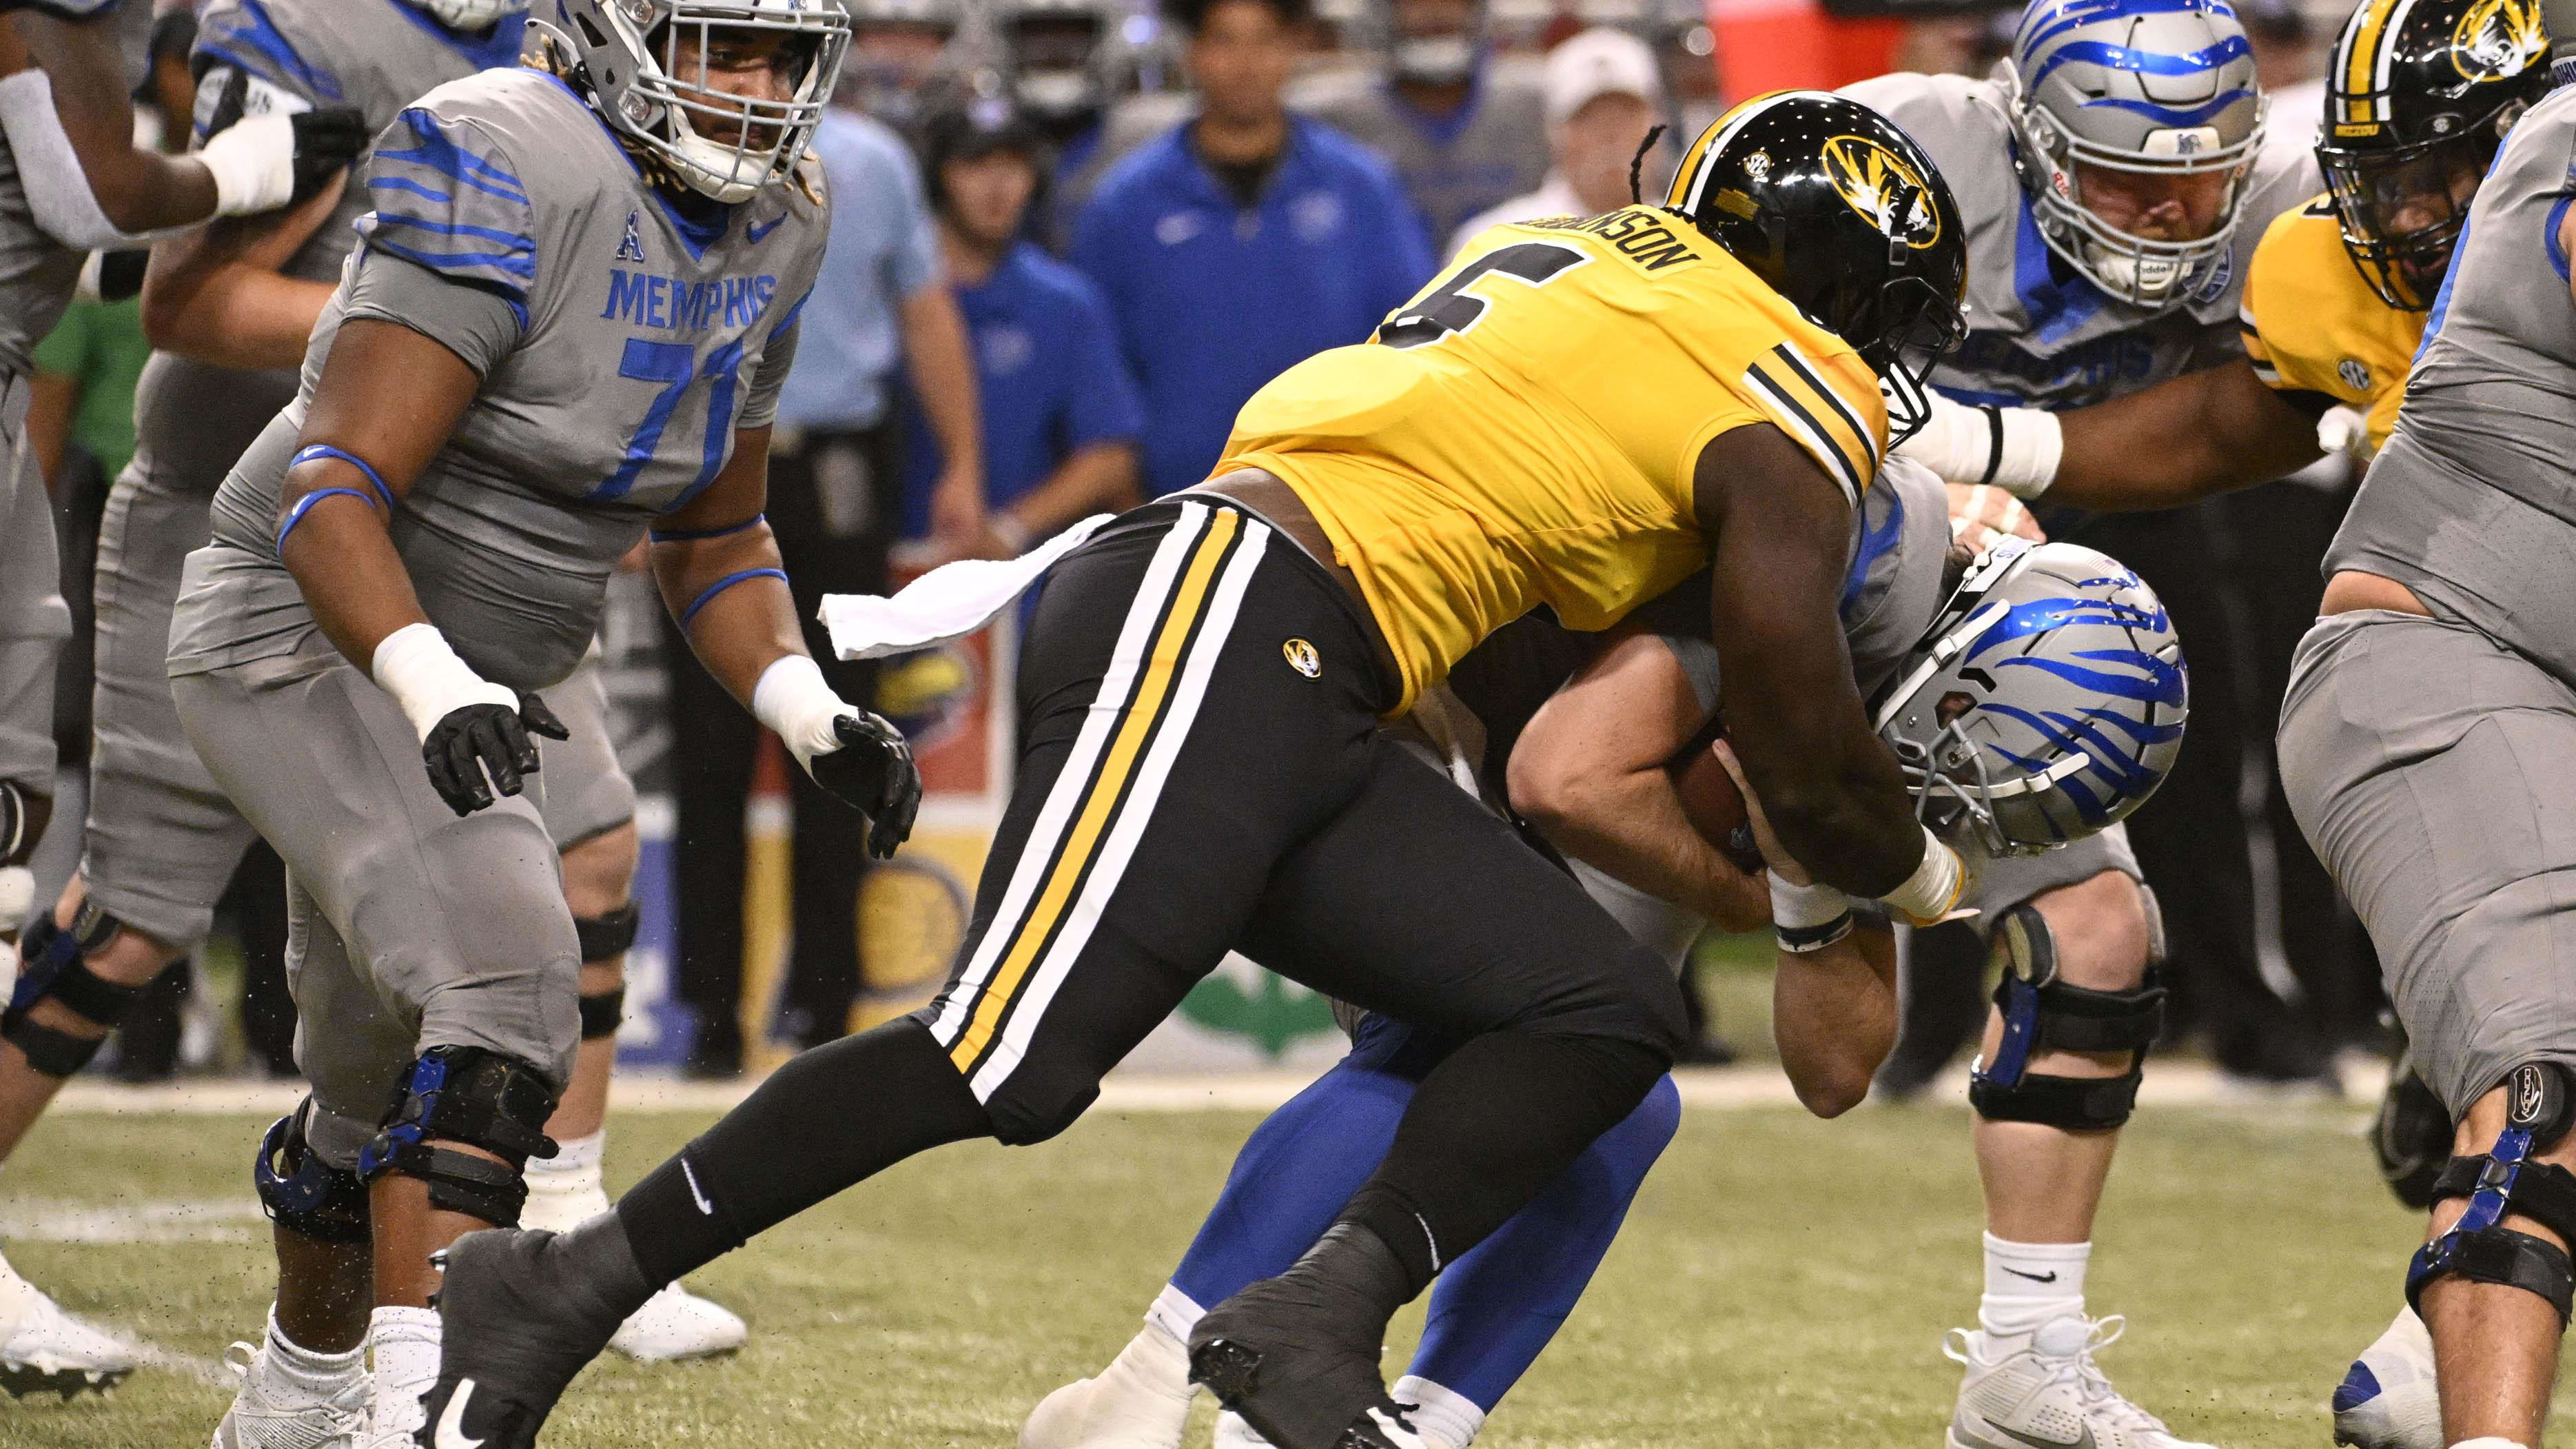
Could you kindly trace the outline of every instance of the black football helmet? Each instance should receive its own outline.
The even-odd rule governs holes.
[[[1899,127],[1863,103],[1824,91],[1773,92],[1744,102],[1720,117],[1691,145],[1666,197],[1665,207],[1686,217],[1818,325],[1841,336],[1878,372],[1888,403],[1892,442],[1910,435],[1929,417],[1922,379],[1934,360],[1960,343],[1966,331],[1961,304],[1967,272],[1967,238],[1953,194],[1928,155]]]
[[[2385,303],[2406,310],[2427,310],[2439,288],[2474,194],[2511,123],[2548,89],[2548,43],[2539,0],[2366,0],[2348,19],[2331,52],[2324,123],[2316,153],[2330,188],[2345,247],[2363,277]]]

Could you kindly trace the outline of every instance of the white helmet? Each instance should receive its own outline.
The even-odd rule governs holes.
[[[2266,109],[2246,34],[2227,0],[2032,0],[2000,72],[2010,97],[2016,164],[2046,245],[2110,296],[2160,309],[2182,300],[2229,245],[2244,202],[2243,174],[2260,150]],[[2104,170],[2165,175],[2228,172],[2222,215],[2211,235],[2191,241],[2152,241],[2113,227],[2086,204],[2074,167],[2077,162]]]
[[[568,47],[579,63],[574,83],[608,124],[658,157],[691,189],[723,203],[737,203],[789,177],[802,157],[835,83],[849,41],[849,14],[834,0],[543,0],[553,19],[532,21]],[[689,34],[703,47],[714,32],[729,29],[784,32],[795,42],[791,94],[782,101],[755,101],[691,85],[678,75],[680,38]],[[717,117],[740,126],[737,140],[727,144],[701,133],[705,122]]]
[[[425,12],[447,29],[462,32],[480,31],[527,11],[529,0],[410,0],[415,7]]]
[[[1872,707],[1873,725],[1898,758],[1926,824],[1954,839],[1968,834],[1991,855],[2037,853],[2098,833],[2135,810],[2159,787],[2179,753],[2188,711],[2187,673],[2178,637],[2158,597],[2136,574],[2106,555],[2080,545],[2007,539],[1979,557]]]

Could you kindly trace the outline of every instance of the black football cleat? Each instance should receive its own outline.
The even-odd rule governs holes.
[[[1205,1386],[1276,1449],[1423,1449],[1424,1443],[1407,1418],[1412,1406],[1398,1404],[1387,1395],[1378,1368],[1385,1327],[1395,1308],[1409,1297],[1402,1268],[1390,1250],[1367,1228],[1341,1223],[1285,1273],[1248,1286],[1202,1316],[1190,1335],[1191,1381]]]
[[[423,1402],[426,1416],[415,1437],[421,1449],[530,1449],[551,1410],[576,1374],[602,1351],[627,1316],[651,1295],[614,1214],[605,1214],[566,1234],[506,1228],[469,1233],[436,1257],[445,1276],[433,1303],[442,1318],[440,1376]]]

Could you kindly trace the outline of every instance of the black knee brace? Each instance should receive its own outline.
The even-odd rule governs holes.
[[[574,918],[581,961],[585,963],[605,962],[623,954],[631,948],[638,933],[640,918],[639,906],[631,902],[598,916]]]
[[[55,925],[50,911],[40,912],[22,944],[21,973],[8,1006],[0,1012],[0,1039],[16,1045],[39,1073],[64,1079],[80,1071],[103,1045],[103,1037],[82,1037],[30,1020],[30,1011],[41,1001],[51,999],[104,1031],[112,1030],[139,994],[141,989],[108,981],[88,970],[83,957],[104,947],[122,927],[92,900],[85,902],[68,931]]]
[[[254,1184],[268,1219],[305,1237],[332,1243],[364,1242],[370,1237],[367,1188],[357,1172],[330,1167],[311,1148],[304,1133],[304,1108],[300,1106],[268,1129],[254,1164]]]
[[[467,1213],[499,1226],[515,1227],[527,1193],[522,1173],[527,1157],[552,1158],[559,1148],[541,1129],[556,1107],[557,1092],[533,1066],[475,1046],[437,1046],[417,1057],[398,1089],[383,1128],[361,1153],[358,1175],[369,1183],[391,1170],[426,1181],[433,1207]],[[500,1163],[433,1145],[433,1138],[461,1142],[499,1155]]]
[[[2431,1208],[2437,1183],[2450,1158],[2456,1129],[2447,1107],[2413,1068],[2410,1053],[2402,1053],[2390,1071],[2390,1078],[2370,1128],[2371,1145],[2383,1179],[2403,1205],[2420,1211]]]
[[[2532,1218],[2569,1242],[2576,1242],[2576,1173],[2532,1158],[2556,1145],[2576,1120],[2576,1075],[2556,1062],[2525,1062],[2508,1075],[2508,1124],[2488,1154],[2451,1159],[2434,1183],[2433,1198],[2467,1197],[2470,1205],[2452,1229],[2418,1251],[2410,1263],[2406,1286],[2409,1301],[2421,1314],[2421,1294],[2431,1282],[2447,1274],[2521,1288],[2550,1302],[2565,1326],[2576,1298],[2576,1267],[2565,1250],[2538,1237],[2500,1226],[2509,1213]]]
[[[621,986],[602,992],[581,994],[578,999],[581,1038],[584,1042],[614,1037],[621,1026],[625,987]]]
[[[0,864],[23,863],[22,857],[32,852],[37,841],[29,838],[34,812],[28,800],[29,790],[16,780],[0,779]]]
[[[1975,1110],[1987,1120],[2035,1122],[2071,1131],[2099,1131],[2120,1128],[2132,1113],[2147,1051],[2162,1027],[2165,992],[2152,965],[2140,987],[2127,991],[2102,991],[2074,986],[2059,979],[2047,917],[2027,903],[2012,907],[1997,925],[1990,950],[2004,968],[1993,999],[2003,1016],[2003,1038],[1992,1063],[1979,1061],[1971,1072],[1970,1099]],[[2033,1054],[2051,1049],[2091,1052],[2129,1051],[2130,1069],[2118,1078],[2084,1078],[2041,1075],[2027,1070]]]

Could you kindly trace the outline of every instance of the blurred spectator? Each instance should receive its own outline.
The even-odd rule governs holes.
[[[1539,186],[1549,165],[1540,87],[1524,66],[1498,66],[1486,36],[1487,6],[1480,0],[1382,0],[1390,9],[1385,75],[1316,99],[1312,112],[1357,139],[1392,165],[1431,237],[1446,238],[1471,216]]]
[[[1385,163],[1328,126],[1287,112],[1281,95],[1299,56],[1305,0],[1173,0],[1170,17],[1189,34],[1188,64],[1199,88],[1200,113],[1114,165],[1079,219],[1072,260],[1103,292],[1145,405],[1143,477],[1149,497],[1198,483],[1219,456],[1236,414],[1251,394],[1285,368],[1331,346],[1358,343],[1432,274],[1431,253],[1420,227]]]
[[[997,0],[996,23],[1006,54],[1012,101],[1052,147],[1052,163],[1057,177],[1096,175],[1103,156],[1110,90],[1105,57],[1112,23],[1107,0]],[[1063,228],[1052,219],[1041,229],[1052,243]]]
[[[1652,38],[1670,105],[1668,116],[1677,129],[1677,144],[1685,147],[1721,115],[1726,107],[1718,78],[1715,35],[1701,0],[1653,0],[1650,6]]]
[[[909,130],[929,108],[926,98],[963,20],[962,0],[840,0],[852,17],[852,39],[839,84],[838,99],[898,130]]]
[[[948,280],[966,320],[980,394],[985,482],[985,527],[978,553],[1008,558],[1086,514],[1124,509],[1137,501],[1135,444],[1144,419],[1104,302],[1088,279],[1022,238],[1022,220],[1043,187],[1048,151],[1033,122],[1001,101],[985,101],[933,116],[924,128],[924,168]],[[916,401],[907,398],[905,534],[912,537],[929,532],[931,493],[941,472],[941,453]]]
[[[1650,128],[1657,123],[1663,97],[1654,56],[1646,43],[1623,31],[1598,26],[1568,38],[1548,53],[1543,76],[1548,145],[1553,163],[1537,190],[1509,199],[1467,220],[1448,241],[1451,254],[1474,234],[1490,226],[1550,216],[1589,216],[1631,204],[1630,166]],[[1662,186],[1650,184],[1644,190],[1658,193]]]
[[[846,105],[833,106],[814,137],[834,215],[821,272],[803,308],[797,365],[782,394],[770,459],[767,516],[792,583],[809,648],[844,699],[872,699],[874,666],[836,662],[814,613],[825,592],[883,592],[902,481],[898,425],[889,415],[887,382],[901,357],[945,460],[930,488],[932,533],[948,549],[971,550],[982,537],[982,468],[975,382],[957,304],[939,280],[934,230],[913,155],[892,129]],[[679,995],[699,1016],[689,1067],[702,1075],[739,1071],[746,813],[759,727],[722,693],[666,619],[674,744]],[[864,861],[862,819],[791,766],[786,771],[793,814],[793,954],[784,998],[786,1034],[802,1046],[841,1035],[858,982],[854,904]]]
[[[2322,126],[2325,89],[2321,75],[2324,41],[2295,0],[2247,0],[2238,7],[2256,63],[2258,83],[2269,101],[2264,149],[2312,150]]]

